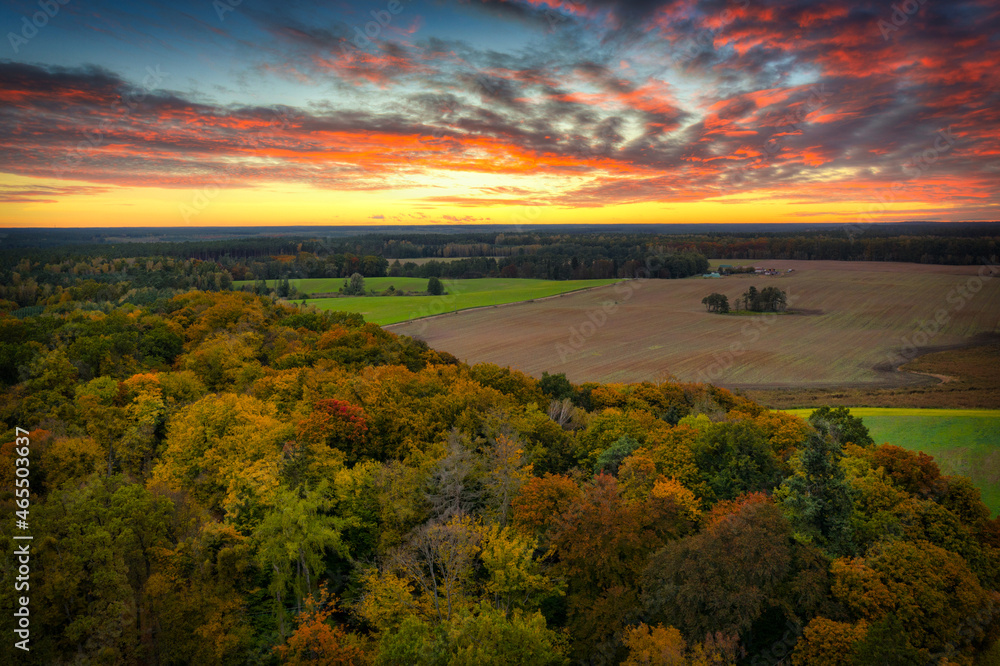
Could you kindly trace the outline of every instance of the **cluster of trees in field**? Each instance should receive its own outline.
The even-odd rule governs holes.
[[[1000,631],[1000,528],[967,478],[944,476],[929,456],[873,442],[862,422],[843,410],[817,410],[809,421],[769,410],[725,390],[695,383],[572,384],[562,375],[529,376],[490,364],[471,366],[348,314],[312,312],[243,292],[190,292],[140,305],[0,318],[0,415],[8,435],[0,451],[0,506],[14,516],[14,426],[30,430],[30,489],[32,657],[39,663],[616,664],[800,664],[967,663],[995,648]],[[8,582],[18,565],[10,549],[0,559]],[[14,607],[12,584],[0,588],[4,607]],[[0,522],[0,533],[10,539],[13,519]],[[4,661],[13,661],[12,641],[3,642]]]
[[[280,280],[276,280],[274,288],[268,285],[266,280],[262,279],[256,279],[252,286],[244,285],[241,290],[254,293],[262,296],[271,295],[284,299],[296,300],[300,298],[304,298],[309,295],[299,291],[295,286],[291,284],[289,278],[285,277]]]
[[[773,286],[766,287],[758,291],[755,286],[751,286],[733,302],[736,311],[761,312],[777,312],[784,311],[787,306],[787,294],[782,290]],[[702,299],[702,303],[709,312],[726,313],[731,312],[728,297],[720,293],[714,292]]]
[[[787,295],[785,291],[773,286],[765,287],[758,291],[755,286],[751,286],[735,301],[736,309],[756,312],[777,312],[785,310],[787,306]]]
[[[368,295],[379,296],[412,295],[420,292],[408,292],[396,289],[391,285],[383,291],[377,293],[367,290],[363,275],[356,273],[346,280],[339,290],[340,294],[346,296],[363,296]],[[429,277],[426,290],[424,293],[428,295],[441,295],[445,293],[444,283],[437,277]]]
[[[714,292],[702,299],[702,304],[706,306],[706,310],[710,312],[725,313],[730,313],[730,308],[728,298],[726,295]]]

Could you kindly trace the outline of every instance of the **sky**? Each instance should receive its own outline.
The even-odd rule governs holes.
[[[468,0],[464,2],[385,0],[354,2],[223,0],[152,2],[113,0],[0,0],[0,227],[467,224],[839,222],[858,225],[906,220],[998,220],[1000,213],[1000,5],[996,0],[910,0],[871,2],[736,0]]]

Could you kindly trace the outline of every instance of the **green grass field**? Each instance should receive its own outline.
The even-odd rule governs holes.
[[[484,278],[464,280],[443,280],[447,294],[439,296],[343,297],[308,299],[307,303],[320,309],[362,313],[366,321],[385,325],[423,317],[472,308],[504,304],[541,298],[583,289],[612,284],[617,280],[577,280],[559,281],[524,279]],[[398,278],[365,278],[366,288],[381,291],[391,285],[400,290],[426,290],[427,280],[423,278]],[[290,280],[290,283],[307,293],[335,292],[343,283],[343,279]]]
[[[426,291],[428,280],[424,278],[400,277],[385,277],[381,278],[365,278],[365,289],[376,291],[382,291],[393,285],[397,290],[410,291]],[[311,295],[318,293],[333,293],[338,292],[345,282],[345,278],[314,278],[312,279],[295,279],[289,280],[289,284],[301,292]],[[254,281],[234,281],[232,289],[239,289],[244,286],[252,286]],[[268,280],[266,284],[270,287],[277,287],[278,281]]]
[[[1000,514],[1000,410],[970,409],[851,408],[852,415],[861,417],[877,444],[886,442],[912,450],[924,452],[934,457],[944,474],[967,476],[981,489],[983,500],[995,516]],[[806,418],[812,413],[812,409],[785,410]]]

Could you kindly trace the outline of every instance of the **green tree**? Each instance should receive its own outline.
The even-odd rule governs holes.
[[[745,420],[733,422],[711,423],[699,435],[691,447],[697,465],[702,474],[702,478],[718,499],[732,499],[743,493],[762,491],[771,492],[781,481],[781,466],[761,428]]]
[[[445,290],[442,281],[437,277],[433,276],[428,280],[427,291],[428,293],[435,296],[444,294]]]
[[[449,637],[451,657],[449,664],[456,666],[505,666],[509,664],[522,664],[526,666],[552,666],[567,663],[562,654],[560,638],[555,632],[547,628],[545,618],[538,612],[526,613],[516,610],[508,616],[484,603],[476,612],[461,616],[452,626]]]
[[[154,364],[158,363],[171,364],[182,351],[183,343],[183,338],[163,324],[159,324],[142,334],[139,344],[139,350],[143,356],[145,364]]]
[[[399,664],[407,664],[413,666],[450,666],[450,646],[446,627],[440,623],[431,623],[409,614],[402,621],[397,629],[381,633],[378,655],[375,661],[376,666],[395,666]]]
[[[562,400],[574,397],[575,391],[572,385],[566,378],[565,373],[551,374],[543,371],[542,377],[539,381],[538,386],[543,393],[554,400]]]
[[[140,392],[124,409],[125,427],[120,441],[119,462],[124,471],[136,478],[144,479],[151,469],[164,435],[164,425],[166,418],[166,409],[159,391]]]
[[[516,609],[528,610],[547,598],[562,595],[564,591],[563,587],[551,579],[542,568],[541,563],[533,557],[538,545],[535,539],[523,536],[515,528],[492,525],[482,529],[483,541],[481,558],[487,577],[484,588],[487,597],[494,607],[508,616]]]
[[[41,625],[38,634],[57,654],[72,655],[97,663],[150,663],[149,646],[140,632],[153,621],[143,600],[144,588],[161,550],[169,545],[168,538],[173,506],[168,499],[155,496],[140,485],[127,483],[120,475],[109,477],[93,477],[83,485],[56,492],[32,513],[36,521],[37,568],[32,580],[33,615],[37,611]]]
[[[258,559],[263,567],[271,573],[270,591],[274,597],[280,636],[285,638],[286,605],[286,593],[291,590],[296,611],[301,613],[303,600],[317,590],[326,555],[332,552],[346,558],[349,554],[342,537],[343,530],[350,525],[350,521],[332,514],[333,502],[328,496],[328,485],[322,482],[316,489],[279,490],[275,498],[275,508],[266,515],[254,533],[254,540],[258,547]]]
[[[776,312],[785,310],[787,303],[787,297],[785,292],[774,286],[768,286],[761,290],[758,299],[761,310],[769,312]]]
[[[639,442],[626,434],[615,441],[611,446],[600,453],[595,464],[594,469],[594,474],[607,473],[617,476],[620,464],[639,447]]]
[[[928,663],[928,655],[915,648],[909,641],[905,628],[896,615],[891,614],[869,627],[867,633],[853,645],[851,666],[921,666]]]
[[[796,532],[804,539],[815,542],[834,557],[851,554],[854,548],[850,522],[853,509],[849,486],[839,462],[842,456],[840,445],[830,437],[817,433],[812,433],[799,455],[799,467],[794,474],[785,479],[775,495]]]
[[[809,423],[822,432],[831,436],[842,445],[851,443],[864,448],[875,444],[861,418],[852,416],[848,408],[842,407],[834,408],[822,407],[813,411],[809,417]]]
[[[361,273],[368,277],[385,277],[389,265],[388,260],[383,257],[374,255],[365,255],[361,261]]]
[[[702,299],[702,304],[706,306],[706,310],[710,312],[728,313],[730,309],[728,299],[724,294],[716,293],[712,293]]]
[[[345,282],[340,291],[346,295],[355,295],[359,296],[365,294],[365,285],[364,276],[360,273],[355,272]]]
[[[178,504],[173,523],[174,533],[187,533],[187,537],[179,541],[173,549],[161,549],[157,554],[157,567],[146,583],[144,603],[148,606],[156,631],[152,633],[151,641],[158,659],[148,659],[147,663],[211,665],[220,664],[236,666],[245,663],[253,646],[254,628],[248,615],[248,599],[257,594],[259,571],[249,539],[239,534],[234,528],[209,519],[192,503],[182,501]],[[202,524],[192,531],[192,526],[203,520]]]

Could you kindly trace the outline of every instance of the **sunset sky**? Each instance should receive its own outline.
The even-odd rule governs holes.
[[[222,0],[170,1],[33,0],[0,2],[0,226],[64,226],[621,223],[848,222],[1000,219],[1000,4],[996,0],[848,2],[536,0],[437,2],[378,0],[355,2]]]

